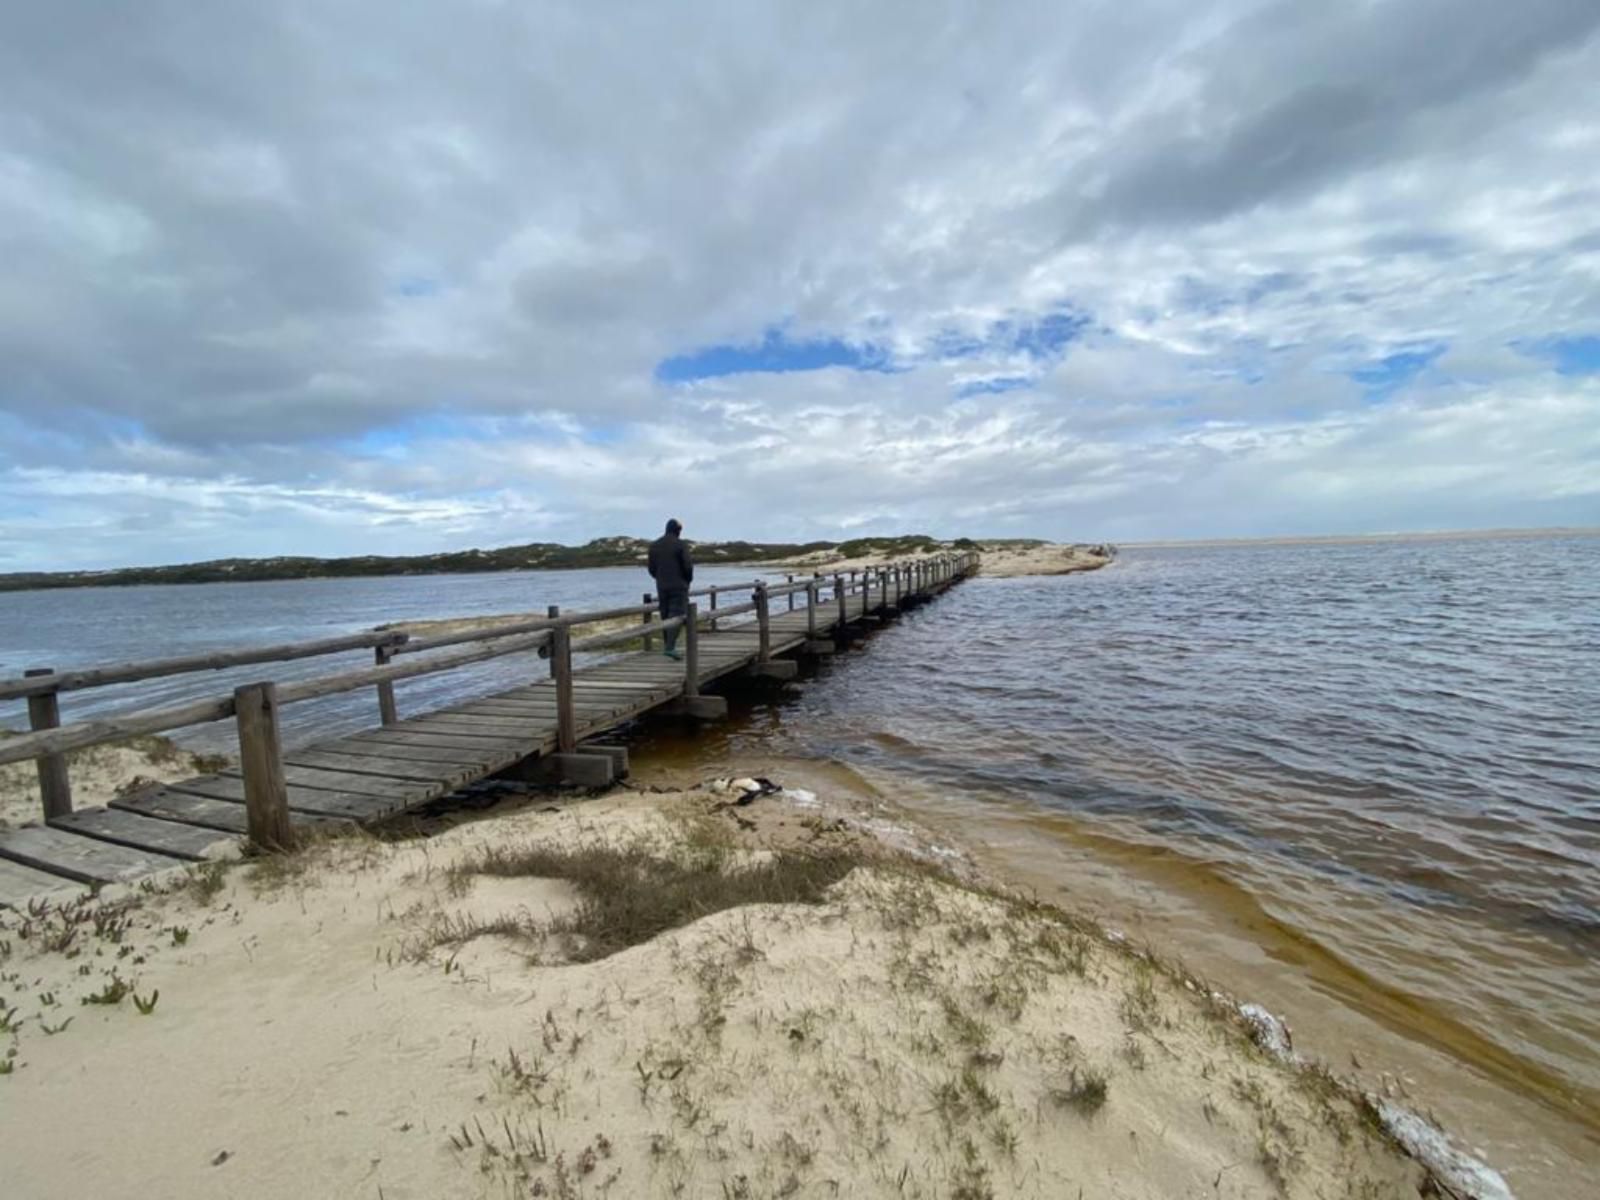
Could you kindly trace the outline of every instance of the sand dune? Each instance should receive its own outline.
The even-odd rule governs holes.
[[[934,846],[911,826],[800,791],[736,806],[737,791],[698,788],[531,806],[460,825],[423,841],[338,840],[253,866],[210,865],[164,895],[105,896],[53,915],[2,914],[14,1054],[0,1143],[8,1187],[20,1195],[491,1197],[577,1196],[1142,1197],[1381,1197],[1418,1195],[1425,1174],[1333,1080],[1276,1058],[1227,996],[1088,923],[981,883],[954,848]],[[667,919],[676,897],[699,906]],[[613,872],[597,893],[592,871]]]

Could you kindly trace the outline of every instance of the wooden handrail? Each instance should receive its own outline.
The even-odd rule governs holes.
[[[552,644],[552,672],[571,700],[571,653],[602,648],[640,638],[641,628],[628,628],[573,641],[570,629],[588,623],[650,613],[648,604],[564,616],[552,605],[548,617],[429,639],[412,639],[402,631],[380,631],[245,650],[192,655],[32,676],[0,682],[0,700],[24,697],[49,697],[58,692],[263,662],[284,661],[365,648],[375,650],[375,666],[283,685],[264,699],[271,707],[373,686],[378,687],[383,720],[394,721],[392,684],[399,680],[435,673]],[[121,716],[41,728],[0,742],[0,764],[53,757],[85,747],[237,716],[235,695],[131,712]],[[875,578],[884,603],[888,602],[889,574],[895,575],[897,597],[905,585],[901,570],[915,568],[909,580],[932,589],[968,571],[977,559],[968,553],[921,558],[895,567],[870,569],[832,577],[841,623],[848,616],[847,596],[860,593],[863,613],[870,609]],[[770,599],[806,591],[810,609],[819,608],[824,577],[816,576],[771,588],[759,580],[748,584],[712,585],[689,595],[711,595],[713,607],[704,615],[712,621],[755,611],[762,661],[770,654]],[[472,649],[400,664],[387,661],[395,655],[415,653],[474,642]],[[718,592],[753,590],[751,603],[725,608],[714,607]],[[653,634],[700,621],[699,606],[690,606],[691,615],[649,626]],[[570,741],[570,710],[562,734]]]
[[[512,639],[495,639],[493,644],[485,644],[479,648],[415,661],[361,669],[319,679],[289,683],[279,687],[277,699],[280,704],[295,703],[388,682],[451,670],[457,667],[538,648],[551,640],[553,630],[543,630]]]
[[[207,670],[220,670],[236,666],[276,661],[286,661],[378,646],[401,646],[408,640],[408,635],[398,631],[368,631],[363,633],[305,642],[287,643],[250,650],[213,652],[53,673],[45,675],[0,681],[0,701],[89,688]]]
[[[571,643],[571,648],[574,653],[585,652],[638,640],[642,637],[641,627],[631,627],[625,629],[594,635]],[[651,633],[661,633],[682,627],[685,622],[685,617],[674,617],[649,626]]]
[[[120,717],[77,722],[0,741],[0,765],[133,737],[231,718],[236,714],[232,696],[134,712]],[[469,651],[406,663],[361,669],[319,679],[300,681],[282,686],[275,697],[278,704],[294,703],[378,684],[449,670],[463,665],[535,648],[551,638],[548,630]]]
[[[98,744],[230,718],[234,715],[232,696],[152,709],[140,710],[115,718],[78,722],[0,740],[0,764],[24,761],[44,755],[57,754]]]

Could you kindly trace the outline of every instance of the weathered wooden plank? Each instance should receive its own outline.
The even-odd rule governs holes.
[[[24,761],[45,754],[60,753],[87,746],[126,739],[143,734],[164,732],[190,725],[225,719],[234,713],[234,700],[230,697],[197,701],[162,708],[141,710],[110,718],[71,723],[58,728],[19,735],[0,742],[0,763]]]
[[[64,889],[81,892],[83,888],[81,881],[71,880],[8,859],[0,858],[0,906],[24,907],[28,901],[40,894],[58,892]]]
[[[243,778],[250,840],[256,848],[275,851],[292,849],[294,836],[289,814],[285,773],[282,759],[278,691],[274,681],[239,687],[234,692],[240,762],[239,777]]]
[[[50,827],[116,844],[184,859],[199,860],[206,858],[208,852],[235,839],[211,828],[107,808],[88,808],[51,820]]]
[[[500,754],[481,750],[463,750],[452,747],[416,745],[406,740],[386,741],[375,738],[353,737],[307,747],[308,752],[355,757],[386,757],[423,763],[467,769],[481,768],[499,758]]]
[[[400,780],[387,780],[356,773],[305,766],[284,766],[283,775],[286,784],[303,788],[363,796],[370,796],[399,801],[424,799],[439,792],[440,787]],[[243,778],[239,772],[226,771],[221,774],[228,778]]]
[[[247,816],[242,803],[179,793],[163,787],[146,789],[128,796],[115,798],[108,803],[111,808],[168,820],[182,821],[224,833],[243,834],[247,832]]]
[[[472,780],[484,773],[480,768],[447,763],[430,762],[377,755],[359,755],[309,751],[303,751],[285,756],[289,767],[307,767],[419,783],[443,785],[453,787]]]
[[[180,821],[225,833],[242,834],[247,833],[247,815],[242,802],[180,793],[164,788],[151,788],[129,796],[114,799],[108,804],[111,808],[169,820]],[[354,822],[347,816],[331,816],[291,811],[292,822],[296,827],[323,828],[347,826]]]
[[[328,791],[289,785],[288,799],[291,812],[363,820],[374,819],[391,814],[402,806],[401,801],[357,793]],[[244,803],[243,780],[235,778],[209,777],[171,784],[171,789],[182,793]]]
[[[492,735],[482,736],[425,729],[403,724],[389,729],[375,730],[362,734],[360,740],[419,747],[440,748],[489,753],[509,752],[526,748],[530,743],[529,739]]]
[[[552,711],[557,707],[553,701],[540,697],[519,697],[515,698],[498,698],[474,702],[442,710],[430,715],[445,715],[468,716],[476,715],[509,717],[514,719],[525,716],[537,717],[544,712]],[[601,711],[613,701],[610,694],[592,694],[578,706]],[[575,692],[575,703],[579,703]]]
[[[185,860],[166,855],[122,846],[44,826],[25,826],[0,834],[0,856],[49,873],[86,883],[112,883],[123,882],[169,868],[184,866]]]
[[[514,738],[530,744],[549,730],[554,718],[515,720],[508,718],[493,718],[481,716],[451,716],[440,714],[418,721],[416,729],[465,737],[477,737],[502,741]]]
[[[61,672],[52,678],[0,681],[0,701],[31,695],[88,688],[249,664],[292,660],[382,645],[397,646],[407,640],[407,634],[395,632],[368,632],[353,635],[237,651],[216,652]]]

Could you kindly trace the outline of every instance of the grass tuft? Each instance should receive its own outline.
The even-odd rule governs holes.
[[[534,846],[508,849],[496,847],[452,868],[455,876],[529,877],[563,879],[578,889],[582,899],[574,911],[555,920],[547,931],[572,937],[570,956],[576,962],[596,961],[717,912],[747,904],[817,904],[824,900],[827,890],[858,864],[852,856],[780,853],[754,866],[726,869],[724,854],[698,853],[683,861],[655,855],[642,848],[583,847],[574,849]]]

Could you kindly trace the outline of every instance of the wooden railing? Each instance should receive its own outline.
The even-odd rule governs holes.
[[[810,637],[817,636],[819,610],[833,604],[840,628],[875,608],[895,605],[904,597],[938,588],[970,570],[977,556],[957,553],[824,576],[820,573],[774,585],[762,580],[691,589],[687,615],[661,621],[648,593],[641,605],[569,614],[552,605],[545,617],[417,639],[399,631],[376,631],[317,640],[62,671],[36,667],[17,679],[0,680],[0,701],[27,698],[31,732],[0,741],[0,764],[36,761],[45,820],[70,814],[72,801],[65,754],[73,750],[228,719],[236,721],[251,841],[266,848],[288,846],[290,835],[278,713],[282,706],[373,687],[384,725],[400,720],[393,688],[397,681],[449,671],[515,653],[536,651],[547,656],[556,690],[558,751],[571,752],[576,747],[576,716],[572,695],[573,655],[624,647],[680,627],[684,631],[685,696],[699,693],[699,632],[754,613],[758,662],[768,662],[772,654],[771,610],[774,599],[783,599],[791,613],[804,597]],[[307,680],[257,682],[234,688],[233,693],[62,725],[58,697],[62,693],[191,673],[310,658],[362,649],[374,651],[374,665]],[[575,628],[638,617],[638,624],[574,639]],[[748,602],[718,605],[722,597],[748,593]],[[400,663],[397,658],[421,653],[429,656]]]

